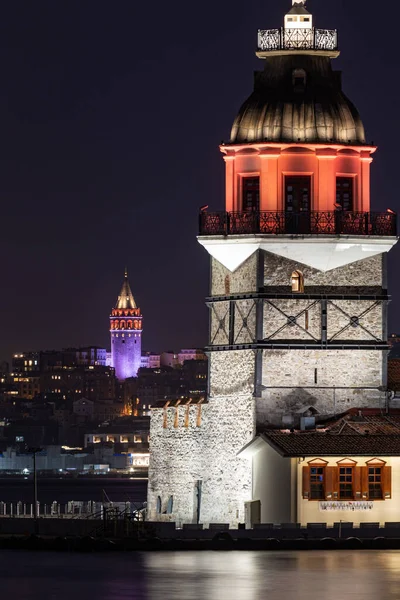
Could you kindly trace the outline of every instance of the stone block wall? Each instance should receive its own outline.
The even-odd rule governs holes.
[[[286,286],[290,289],[290,280],[292,272],[296,270],[300,270],[304,277],[304,282],[306,290],[312,290],[313,287],[321,288],[338,287],[355,287],[364,288],[367,293],[372,287],[382,287],[383,277],[382,255],[378,255],[340,267],[331,271],[323,272],[308,266],[268,252],[264,252],[264,286]]]
[[[210,330],[209,343],[213,345],[224,345],[229,344],[229,329],[230,309],[230,305],[229,301],[213,302],[211,309]]]
[[[370,341],[375,340],[380,342],[383,338],[383,317],[382,304],[369,300],[333,300],[327,304],[327,336],[328,340],[333,337],[337,340],[359,340]],[[352,325],[348,326],[352,318],[353,320]]]
[[[210,295],[215,296],[220,296],[250,292],[255,291],[257,287],[257,266],[258,254],[256,251],[241,265],[232,273],[218,261],[211,257],[211,284]]]
[[[191,407],[190,427],[184,427],[184,406],[179,417],[179,427],[174,427],[176,410],[168,408],[168,426],[164,427],[165,422],[163,409],[152,410],[150,437],[150,455],[148,501],[148,520],[167,520],[190,523],[195,522],[197,506],[197,481],[202,481],[200,521],[206,525],[211,522],[227,522],[234,526],[244,521],[244,503],[251,498],[251,464],[249,460],[237,457],[237,452],[255,436],[254,366],[255,360],[253,350],[214,352],[210,354],[210,389],[209,404],[203,406],[200,426],[196,426],[197,407]],[[173,496],[173,514],[157,514],[157,496],[162,498],[162,511],[165,513],[169,497]]]
[[[280,339],[291,340],[300,339],[310,341],[313,337],[317,339],[321,339],[321,308],[320,303],[312,300],[304,299],[273,299],[264,302],[263,329],[263,337],[267,340],[273,340]],[[296,320],[288,325],[288,317],[294,317]]]
[[[179,427],[174,427],[176,408],[163,408],[152,409],[150,432],[150,456],[148,490],[148,520],[155,521],[179,521],[187,523],[196,522],[196,482],[203,478],[202,456],[204,440],[204,426],[197,427],[198,407],[192,406],[189,410],[189,427],[185,427],[184,423],[186,407],[178,407]],[[173,496],[173,514],[166,514],[169,497]],[[157,501],[158,495],[161,499],[161,515],[157,511]],[[208,406],[202,406],[202,418],[207,410]],[[166,411],[167,427],[164,427]]]
[[[374,350],[295,350],[265,350],[263,354],[262,375],[262,397],[257,400],[257,424],[262,425],[269,423],[281,425],[283,416],[293,415],[295,425],[304,411],[311,406],[321,415],[337,414],[353,407],[378,407],[383,405],[385,395],[377,389],[383,382],[383,367],[382,354]]]
[[[256,336],[256,302],[251,299],[242,299],[233,301],[225,300],[211,303],[210,308],[211,320],[209,341],[210,345],[228,345],[230,341],[234,344],[247,344],[254,343]],[[215,259],[211,259],[211,296],[230,296],[234,294],[255,292],[257,288],[257,277],[258,253],[256,252],[239,267],[233,274]],[[233,324],[233,334],[229,336],[230,324]]]

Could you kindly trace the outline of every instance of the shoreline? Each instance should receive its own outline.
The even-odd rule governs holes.
[[[23,550],[92,553],[103,552],[164,552],[187,551],[315,551],[324,550],[328,551],[355,550],[400,550],[400,538],[387,538],[379,537],[371,539],[350,538],[294,539],[290,540],[273,538],[267,539],[233,539],[216,534],[212,540],[189,540],[177,539],[163,540],[156,538],[145,540],[140,540],[132,538],[121,538],[103,537],[95,538],[90,536],[76,537],[48,537],[32,535],[26,536],[0,536],[0,550]]]

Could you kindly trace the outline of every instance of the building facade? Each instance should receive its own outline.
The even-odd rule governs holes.
[[[396,215],[390,210],[381,214],[370,210],[370,167],[376,147],[366,142],[363,125],[356,108],[342,91],[340,74],[332,69],[332,60],[339,56],[336,31],[315,29],[304,2],[293,3],[282,29],[259,30],[257,55],[264,63],[264,70],[255,74],[254,90],[239,111],[232,128],[230,141],[221,145],[226,171],[225,212],[201,212],[199,242],[211,256],[211,288],[207,303],[210,310],[208,402],[203,406],[166,406],[152,410],[148,506],[150,519],[184,522],[245,522],[245,504],[254,500],[257,475],[250,456],[240,453],[264,430],[298,428],[305,418],[313,418],[316,424],[354,407],[381,408],[387,406],[387,292],[386,254],[396,242]],[[173,496],[172,514],[165,515],[164,507]]]
[[[111,351],[112,363],[117,379],[124,380],[130,377],[136,377],[141,364],[142,321],[141,310],[136,305],[128,280],[127,270],[126,270],[121,290],[114,308],[112,310],[110,318]]]

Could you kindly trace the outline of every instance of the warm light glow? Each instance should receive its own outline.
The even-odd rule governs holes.
[[[304,291],[304,281],[302,273],[297,270],[292,273],[291,279],[292,291],[292,292],[299,293],[305,292]]]

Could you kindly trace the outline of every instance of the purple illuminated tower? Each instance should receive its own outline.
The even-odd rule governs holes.
[[[115,369],[116,377],[120,380],[124,380],[130,377],[136,377],[141,363],[141,346],[142,324],[142,317],[140,309],[136,305],[128,280],[127,269],[125,273],[123,284],[115,306],[112,310],[110,317],[111,351],[112,361],[112,365]]]

